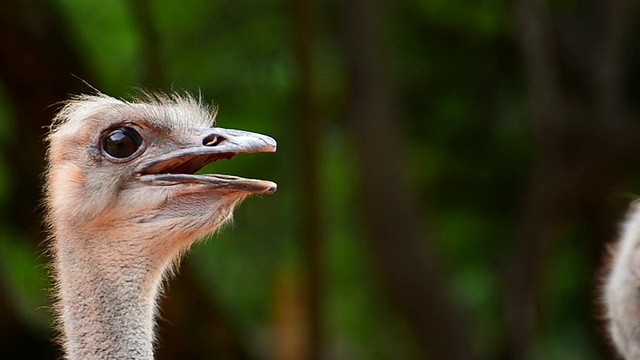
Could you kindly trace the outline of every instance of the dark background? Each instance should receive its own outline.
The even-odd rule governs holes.
[[[630,0],[511,0],[292,1],[58,0],[0,0],[0,354],[7,359],[60,358],[49,312],[50,300],[40,203],[45,132],[59,102],[74,94],[93,91],[79,77],[106,94],[131,100],[137,89],[198,92],[220,106],[218,125],[270,134],[279,141],[278,153],[253,155],[215,164],[206,170],[274,180],[280,187],[275,195],[247,199],[236,212],[234,224],[192,249],[162,300],[157,359],[613,359],[601,320],[598,285],[607,253],[625,209],[640,190],[640,47],[639,4]]]

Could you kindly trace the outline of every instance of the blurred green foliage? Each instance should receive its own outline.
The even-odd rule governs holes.
[[[297,135],[297,71],[292,46],[292,10],[286,1],[151,1],[151,20],[158,34],[163,74],[149,74],[144,52],[148,47],[128,1],[53,0],[54,4],[70,28],[68,35],[94,79],[91,85],[109,95],[126,98],[147,85],[150,77],[161,76],[166,90],[196,92],[219,106],[218,125],[269,134],[278,140],[279,148],[276,154],[257,154],[211,165],[204,170],[274,180],[280,187],[275,195],[248,199],[236,210],[234,223],[193,248],[182,265],[194,268],[207,291],[238,327],[243,344],[258,358],[271,357],[278,282],[304,282],[305,270],[299,214],[300,183],[297,170],[303,145]],[[422,224],[433,239],[435,256],[444,265],[451,295],[469,325],[473,346],[484,359],[496,358],[502,353],[509,331],[507,324],[508,288],[503,275],[516,248],[512,239],[536,155],[528,99],[515,31],[513,10],[501,0],[469,1],[407,0],[393,5],[392,26],[385,31],[393,86],[398,96],[408,158],[400,159],[425,215]],[[324,235],[321,302],[322,332],[330,359],[407,359],[420,357],[419,347],[406,322],[396,312],[383,289],[367,242],[354,179],[358,161],[343,119],[349,88],[336,2],[330,2],[316,8],[319,32],[314,47],[314,90],[321,108],[321,185]],[[543,271],[538,299],[541,325],[536,335],[534,359],[597,359],[604,356],[594,328],[592,299],[597,249],[580,245],[586,227],[572,223],[566,225]],[[0,230],[0,273],[11,297],[10,303],[24,323],[38,331],[50,334],[45,251],[5,225]],[[10,142],[16,126],[6,94],[0,90],[0,138]],[[12,175],[0,153],[0,203],[11,190]]]

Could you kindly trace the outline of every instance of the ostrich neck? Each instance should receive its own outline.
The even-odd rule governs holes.
[[[90,241],[56,241],[59,309],[63,330],[64,347],[67,359],[153,359],[153,336],[155,303],[164,267],[155,265],[140,252],[134,251],[128,255],[123,255],[113,247],[119,242],[108,242],[101,238],[101,246],[78,248],[78,243],[96,245]]]

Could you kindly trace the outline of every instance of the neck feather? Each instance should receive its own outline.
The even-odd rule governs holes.
[[[58,278],[59,314],[62,322],[64,347],[67,359],[135,359],[140,360],[153,359],[154,321],[157,294],[166,265],[155,263],[139,252],[126,256],[107,247],[97,247],[93,244],[85,249],[77,247],[78,241],[58,241],[56,243],[56,269]]]

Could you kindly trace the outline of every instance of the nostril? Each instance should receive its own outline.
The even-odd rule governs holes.
[[[216,146],[226,140],[224,137],[218,135],[212,134],[210,134],[204,138],[202,142],[204,146]]]

